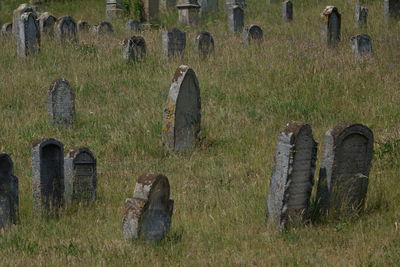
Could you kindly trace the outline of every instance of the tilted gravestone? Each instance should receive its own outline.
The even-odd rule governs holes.
[[[64,145],[60,142],[51,138],[41,140],[33,144],[32,155],[32,178],[33,200],[34,216],[38,218],[48,216],[55,216],[59,214],[60,209],[64,207],[64,160],[63,153]]]
[[[125,10],[123,3],[123,0],[106,0],[106,19],[110,20],[123,17]]]
[[[314,174],[316,165],[317,151],[317,143],[314,141],[310,125],[298,122],[290,122],[279,135],[278,143],[275,158],[275,164],[271,178],[267,203],[268,224],[277,228],[283,229],[290,225],[294,226],[299,225],[307,220],[309,216],[309,202],[314,182]]]
[[[357,27],[362,27],[367,25],[368,10],[369,9],[360,5],[356,5],[355,10],[355,23]]]
[[[339,13],[337,8],[333,6],[327,6],[321,15],[321,38],[327,45],[331,47],[335,47],[338,43],[340,41],[341,21],[341,16]]]
[[[179,22],[185,24],[193,26],[199,25],[200,23],[200,8],[201,8],[197,0],[188,0],[186,3],[177,5],[179,17]]]
[[[47,12],[46,12],[42,14],[41,15],[38,19],[39,21],[39,27],[40,31],[42,34],[46,34],[53,35],[54,31],[54,26],[57,20],[57,18],[51,15]]]
[[[135,61],[139,61],[143,59],[145,57],[146,53],[146,43],[143,37],[137,36],[133,36],[132,38],[126,39],[124,40],[123,45],[123,57],[124,59],[129,61],[131,60]]]
[[[60,17],[57,21],[54,27],[54,30],[56,39],[63,42],[67,41],[71,42],[75,42],[78,40],[77,31],[77,25],[73,18],[69,16],[63,16],[65,17]]]
[[[170,31],[167,31],[163,32],[162,37],[163,54],[167,57],[183,56],[186,44],[186,36],[185,32],[183,32],[176,28],[175,28]]]
[[[103,21],[96,25],[92,26],[92,30],[95,34],[99,35],[103,35],[112,34],[114,31],[113,27],[111,23],[107,21]]]
[[[285,22],[291,22],[293,19],[293,6],[292,2],[288,0],[289,1],[284,1],[282,4],[282,21]]]
[[[135,20],[130,20],[125,24],[125,28],[128,33],[137,32],[141,32],[142,30],[142,26],[139,21]]]
[[[21,4],[17,9],[13,11],[13,22],[12,22],[14,26],[12,30],[13,30],[14,37],[17,39],[19,34],[19,28],[18,26],[21,19],[21,15],[25,13],[33,13],[36,19],[36,14],[34,10],[31,5],[25,4]]]
[[[174,202],[170,198],[170,185],[167,177],[161,174],[146,174],[139,177],[134,190],[133,198],[129,198],[125,200],[125,209],[123,221],[123,235],[126,240],[131,240],[142,239],[148,241],[159,241],[165,237],[170,228],[173,211],[173,206]]]
[[[18,222],[19,198],[19,191],[18,178],[13,175],[13,163],[9,155],[0,152],[0,229],[1,229],[11,224],[14,224]]]
[[[326,133],[325,140],[323,158],[320,170],[319,177],[317,195],[317,201],[322,210],[335,214],[346,214],[350,212],[358,212],[363,206],[365,197],[367,192],[369,171],[373,152],[373,144],[374,140],[372,131],[367,127],[363,125],[349,122],[345,122],[335,126]]]
[[[396,20],[400,19],[400,1],[398,0],[384,0],[384,17],[386,21],[392,20],[390,19]]]
[[[195,53],[202,58],[204,58],[212,54],[214,50],[214,40],[211,34],[208,32],[203,31],[198,34],[195,40]]]
[[[150,23],[157,22],[159,19],[159,0],[142,0],[143,8],[143,12],[142,16],[145,22]]]
[[[29,12],[30,13],[24,13],[22,14],[17,26],[19,28],[18,32],[17,41],[17,52],[20,57],[24,58],[30,55],[33,55],[39,52],[40,48],[40,34],[39,27],[37,23],[36,18],[34,14]]]
[[[164,144],[169,151],[174,152],[179,152],[194,148],[198,139],[198,135],[200,131],[201,113],[201,101],[199,84],[195,73],[189,66],[181,65],[176,71],[170,87],[166,105],[163,112],[163,124],[162,128]]]
[[[87,32],[89,32],[91,26],[90,25],[87,21],[79,21],[77,25],[77,29],[78,33]]]
[[[2,25],[1,31],[2,35],[11,35],[12,33],[13,28],[13,24],[11,23],[6,23]]]
[[[48,93],[48,97],[47,101],[48,107],[48,112],[50,115],[50,124],[65,127],[67,127],[73,123],[75,115],[75,93],[67,80],[63,78],[60,78],[52,83]]]
[[[370,36],[364,34],[360,34],[360,35],[353,36],[350,41],[353,54],[360,55],[372,54],[372,47],[371,40]]]
[[[96,172],[96,160],[92,152],[87,148],[81,148],[69,151],[68,156],[64,159],[65,177],[65,201],[67,205],[71,204],[72,202],[76,202],[89,203],[94,202],[96,199],[97,177]]]
[[[236,33],[241,32],[243,31],[244,23],[244,10],[239,6],[235,5],[228,9],[228,28],[230,33]]]
[[[263,35],[263,30],[257,25],[253,24],[243,30],[243,39],[245,44],[255,43],[259,43],[258,44],[262,42],[264,38]]]

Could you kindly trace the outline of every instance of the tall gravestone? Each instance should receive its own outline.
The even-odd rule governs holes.
[[[332,214],[355,212],[359,210],[363,207],[364,202],[367,191],[369,171],[373,152],[373,144],[374,140],[372,131],[367,127],[363,125],[349,122],[345,122],[335,126],[328,131],[325,136],[323,159],[320,169],[317,194],[317,200],[323,211],[329,210]]]
[[[16,39],[18,39],[19,33],[19,29],[18,25],[20,25],[21,15],[25,13],[33,13],[34,16],[36,16],[35,12],[31,6],[27,4],[21,4],[17,9],[13,11],[13,25],[14,25],[13,29],[13,33]]]
[[[124,40],[123,45],[123,58],[128,61],[132,60],[135,61],[139,61],[143,59],[145,57],[146,53],[146,43],[143,37],[138,36],[134,36],[132,37]]]
[[[2,35],[11,35],[12,33],[13,28],[13,24],[11,23],[6,23],[2,25],[1,31]]]
[[[200,131],[201,113],[201,108],[200,87],[195,73],[189,66],[181,65],[176,71],[170,88],[163,114],[163,126],[162,130],[163,134],[163,142],[167,149],[172,152],[179,152],[194,148],[198,139],[198,135]]]
[[[123,221],[123,235],[126,240],[131,240],[142,239],[148,241],[159,241],[165,237],[170,228],[173,211],[173,206],[174,202],[170,198],[170,185],[167,177],[161,174],[146,174],[139,177],[134,190],[133,198],[129,198],[125,200],[125,209]]]
[[[186,3],[177,5],[179,17],[179,22],[188,25],[195,26],[200,24],[200,8],[201,8],[197,0],[188,0]]]
[[[23,58],[28,57],[26,56],[37,54],[40,49],[40,31],[34,14],[30,12],[22,14],[18,23],[17,27],[19,28],[17,32],[18,33],[17,40],[17,51],[19,56]]]
[[[322,41],[326,43],[329,47],[336,47],[336,46],[340,40],[341,24],[341,16],[339,13],[337,8],[333,6],[327,6],[321,15],[321,37]]]
[[[208,32],[203,31],[198,34],[195,40],[195,53],[202,58],[205,58],[213,53],[214,49],[214,40],[211,34]]]
[[[176,28],[172,29],[173,30],[163,32],[162,37],[163,54],[167,57],[183,56],[186,45],[186,36],[185,32],[183,32]]]
[[[360,34],[360,35],[353,36],[350,41],[353,54],[360,55],[372,54],[372,47],[371,40],[370,36],[364,34]]]
[[[368,10],[369,9],[360,5],[356,5],[355,10],[355,23],[357,27],[362,27],[367,25]]]
[[[289,0],[288,1],[284,1],[282,4],[282,21],[285,22],[291,22],[293,19],[293,5],[291,1]]]
[[[19,198],[18,194],[19,192],[18,178],[13,175],[13,163],[10,156],[4,153],[0,153],[0,229],[1,229],[11,224],[14,224],[18,222]]]
[[[290,122],[279,135],[277,148],[275,156],[275,164],[271,178],[267,203],[268,224],[277,228],[282,229],[290,225],[299,225],[308,219],[309,207],[309,202],[314,182],[314,174],[316,165],[317,151],[317,143],[314,141],[310,125],[298,122]]]
[[[125,9],[123,4],[123,0],[106,0],[106,19],[109,20],[110,20],[118,18],[122,18],[124,14]]]
[[[150,23],[157,22],[159,19],[159,0],[142,0],[143,10],[143,18],[145,22]]]
[[[400,0],[384,0],[384,17],[386,21],[393,20],[391,19],[396,20],[400,19]]]
[[[77,25],[73,18],[69,16],[63,16],[65,17],[60,17],[57,21],[54,27],[55,35],[56,39],[62,42],[68,41],[71,42],[76,42],[78,38],[77,34],[78,32]]]
[[[48,93],[48,112],[50,115],[50,124],[65,127],[67,127],[73,123],[75,115],[75,93],[67,80],[63,78],[60,78],[52,83]]]
[[[262,42],[264,38],[263,34],[263,30],[257,25],[253,24],[248,27],[245,28],[243,32],[243,39],[245,44],[255,43],[259,43],[258,44]]]
[[[60,210],[64,205],[64,164],[63,151],[64,147],[62,143],[57,140],[49,138],[41,140],[33,144],[32,155],[32,180],[33,198],[34,216],[38,218],[42,217],[58,215]]]
[[[96,170],[96,160],[92,152],[87,148],[81,148],[69,151],[68,156],[64,159],[65,177],[65,201],[68,205],[73,202],[80,203],[90,203],[96,200],[97,177]]]
[[[135,33],[143,31],[142,30],[142,26],[139,21],[135,20],[130,20],[125,24],[125,28],[128,33],[130,33],[135,32]]]
[[[234,33],[242,32],[243,31],[244,23],[244,10],[239,6],[235,5],[228,9],[228,26],[229,32]]]
[[[39,23],[39,28],[41,33],[44,34],[53,35],[54,31],[54,26],[57,20],[57,18],[51,15],[47,12],[43,13],[43,15],[42,13],[38,19]]]

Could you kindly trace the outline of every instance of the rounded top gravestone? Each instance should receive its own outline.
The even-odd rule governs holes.
[[[60,78],[52,83],[49,89],[48,96],[48,111],[51,118],[50,123],[53,124],[66,127],[73,123],[75,112],[75,93],[67,80],[63,78]]]
[[[247,44],[255,42],[257,43],[261,43],[263,40],[263,30],[257,25],[253,24],[248,27],[244,29],[243,34],[243,38],[245,43]]]
[[[203,31],[198,34],[195,40],[195,50],[196,54],[203,58],[204,58],[213,53],[214,49],[214,40],[211,34],[208,32]]]
[[[39,28],[41,33],[53,34],[54,30],[54,26],[57,20],[57,18],[51,15],[47,12],[46,12],[42,14],[41,15],[38,19],[39,23]]]
[[[65,17],[60,17],[57,21],[54,27],[55,27],[55,34],[56,38],[60,41],[70,41],[74,42],[77,41],[77,25],[73,18],[69,16],[63,16]]]

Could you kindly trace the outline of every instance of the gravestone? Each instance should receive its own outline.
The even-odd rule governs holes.
[[[289,1],[284,1],[282,4],[282,21],[285,22],[291,22],[293,19],[293,6],[292,2],[288,0]]]
[[[51,15],[47,12],[46,12],[42,14],[41,14],[39,18],[38,17],[39,23],[39,28],[41,33],[44,34],[53,35],[54,31],[54,26],[57,20],[57,18]]]
[[[387,22],[392,19],[394,20],[398,20],[400,17],[400,0],[384,0],[384,17]]]
[[[137,32],[135,33],[140,32],[142,31],[142,27],[139,21],[135,20],[130,20],[125,24],[125,28],[128,33]]]
[[[65,42],[67,41],[72,42],[76,42],[78,38],[77,37],[77,25],[73,18],[69,16],[65,16],[59,18],[54,26],[55,36],[58,41]]]
[[[106,19],[109,20],[110,20],[118,18],[122,18],[124,14],[125,9],[123,4],[123,0],[106,0]]]
[[[233,8],[233,6],[238,6],[242,8],[243,10],[246,6],[246,1],[244,0],[225,0],[225,11],[227,14],[229,10]]]
[[[290,225],[299,225],[305,222],[309,216],[309,202],[314,182],[314,174],[316,165],[317,151],[317,143],[314,141],[310,125],[298,122],[290,122],[279,135],[277,148],[275,156],[275,164],[271,178],[267,203],[268,224],[277,228],[283,229]]]
[[[207,16],[205,15],[216,13],[218,10],[218,0],[200,0],[199,3],[201,7],[200,12],[201,16]]]
[[[20,25],[21,15],[25,13],[33,13],[33,14],[36,20],[36,14],[34,10],[31,5],[25,4],[21,4],[17,9],[13,11],[13,22],[12,22],[14,26],[12,30],[15,38],[18,39],[19,33],[19,29],[18,25]]]
[[[340,40],[341,22],[341,16],[339,13],[337,8],[333,6],[327,6],[321,15],[321,39],[330,47],[336,47],[336,46]]]
[[[173,211],[173,207],[174,201],[170,199],[170,185],[167,177],[161,174],[146,174],[139,177],[135,187],[133,198],[129,198],[125,200],[125,209],[123,221],[123,235],[126,240],[133,240],[140,239],[148,241],[159,241],[165,237],[170,228]]]
[[[188,25],[195,26],[200,24],[200,6],[197,1],[198,0],[188,0],[187,2],[183,4],[177,5],[179,17],[179,22]]]
[[[29,12],[30,13],[23,13],[20,18],[16,27],[19,27],[17,39],[17,52],[20,57],[24,58],[30,55],[33,55],[39,52],[40,48],[40,34],[39,27],[36,21],[34,14]]]
[[[318,183],[317,198],[320,208],[324,211],[328,211],[332,214],[355,212],[359,211],[363,206],[367,190],[369,172],[373,151],[373,144],[374,140],[372,131],[366,126],[349,122],[345,122],[335,126],[326,133],[325,140],[323,158],[320,170]]]
[[[263,40],[263,30],[257,25],[253,24],[248,27],[245,28],[243,32],[243,39],[245,44],[256,43],[260,44]]]
[[[86,21],[79,21],[77,25],[77,29],[78,33],[89,32],[90,28],[90,24]]]
[[[142,0],[143,8],[143,18],[145,22],[149,23],[158,22],[159,18],[159,0]]]
[[[353,36],[350,41],[353,54],[360,55],[371,54],[372,52],[372,47],[371,40],[370,36],[364,34],[360,34],[360,35]]]
[[[356,5],[355,10],[355,23],[357,27],[362,27],[367,25],[368,10],[369,9],[360,5]]]
[[[167,57],[183,56],[186,44],[186,36],[185,32],[183,32],[176,28],[175,28],[170,31],[164,31],[162,35],[162,39],[163,51],[164,55]]]
[[[144,38],[139,36],[133,36],[132,38],[126,39],[124,40],[123,45],[123,58],[128,61],[132,60],[135,61],[139,61],[143,59],[145,57],[146,53],[146,44]]]
[[[75,115],[75,93],[67,80],[63,78],[60,78],[52,83],[48,93],[48,112],[50,115],[50,124],[58,126],[67,127],[73,123]]]
[[[18,222],[19,198],[18,194],[19,192],[18,178],[13,175],[13,163],[9,155],[0,152],[0,229],[1,229],[11,224],[14,224]]]
[[[234,33],[242,32],[243,31],[244,23],[244,12],[242,8],[239,6],[235,5],[228,9],[228,26],[229,32]]]
[[[2,25],[1,31],[2,35],[12,35],[13,25],[12,23],[6,23]]]
[[[189,66],[181,65],[176,71],[170,88],[163,114],[163,125],[162,129],[163,135],[163,142],[167,149],[172,152],[179,152],[194,148],[198,139],[198,135],[200,131],[201,113],[201,101],[199,84],[195,73]]]
[[[214,50],[214,41],[212,35],[208,32],[203,31],[198,34],[195,40],[195,54],[201,57],[202,58],[204,58],[212,54]]]
[[[51,138],[41,140],[33,144],[32,155],[32,178],[33,200],[34,216],[38,218],[46,216],[54,216],[58,215],[60,210],[64,205],[64,164],[63,153],[64,145],[57,140]]]
[[[159,4],[160,6],[159,10],[160,9],[164,11],[170,10],[175,8],[176,6],[176,0],[160,0]]]
[[[92,29],[93,32],[98,35],[103,35],[112,34],[114,31],[113,27],[111,23],[107,21],[103,21],[98,24],[93,26]]]
[[[74,202],[90,203],[95,201],[96,199],[97,178],[96,171],[96,160],[92,152],[87,148],[80,148],[73,150],[69,151],[68,156],[64,159],[65,177],[65,200],[68,205]]]

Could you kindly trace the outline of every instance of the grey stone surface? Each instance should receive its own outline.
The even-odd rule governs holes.
[[[289,1],[284,1],[282,4],[282,21],[285,22],[291,22],[293,19],[293,6],[292,2],[288,0]]]
[[[395,20],[399,20],[400,18],[400,0],[384,0],[384,17],[386,21]]]
[[[39,23],[39,27],[40,31],[42,34],[46,34],[53,35],[54,31],[54,26],[57,20],[57,18],[51,15],[48,12],[42,13],[38,19]]]
[[[89,32],[91,26],[90,25],[87,21],[82,21],[82,20],[77,23],[77,29],[78,33]]]
[[[267,203],[268,224],[279,229],[284,229],[290,225],[293,226],[304,223],[308,219],[309,209],[309,202],[314,182],[314,176],[317,154],[317,143],[314,141],[310,125],[298,122],[290,122],[279,135],[275,158],[275,164],[271,178]]]
[[[67,127],[73,123],[75,115],[75,93],[67,80],[63,78],[60,78],[52,83],[48,93],[48,112],[50,115],[50,124],[65,127]]]
[[[327,212],[328,208],[330,213],[354,212],[362,208],[365,198],[370,166],[373,153],[373,144],[374,140],[372,131],[367,127],[363,125],[349,122],[345,122],[335,126],[326,133],[324,147],[323,160],[320,169],[317,194],[317,200],[322,210]]]
[[[197,1],[198,0],[192,0],[189,2],[185,2],[187,3],[177,5],[179,17],[179,22],[188,25],[195,26],[200,24],[200,8],[201,8]]]
[[[241,32],[243,31],[244,23],[244,11],[240,6],[236,5],[235,5],[228,9],[228,29],[230,33],[236,33]]]
[[[54,26],[54,31],[56,39],[62,42],[75,42],[79,39],[77,34],[78,32],[77,25],[73,18],[69,16],[64,16],[59,18]]]
[[[166,148],[172,152],[180,152],[194,148],[198,139],[198,135],[200,131],[201,113],[201,106],[200,89],[195,72],[189,67],[182,64],[176,71],[170,87],[166,105],[163,114],[163,126],[162,130],[163,134],[163,141]]]
[[[244,28],[243,33],[243,40],[245,44],[256,43],[260,43],[264,40],[263,31],[258,25],[253,24],[248,27]]]
[[[77,203],[93,203],[96,199],[97,180],[96,165],[96,159],[93,154],[88,148],[83,147],[69,151],[68,156],[64,159],[65,179],[65,191],[64,196],[66,204],[69,205],[74,202]]]
[[[123,221],[123,235],[126,240],[131,240],[142,239],[148,241],[159,241],[164,238],[170,229],[174,202],[170,198],[170,188],[168,178],[161,174],[146,174],[139,177],[134,190],[133,198],[129,198],[125,200],[125,211]]]
[[[33,144],[32,153],[32,180],[33,202],[33,210],[34,216],[37,218],[59,215],[60,209],[64,207],[64,164],[63,151],[64,147],[62,143],[52,138],[41,140]]]
[[[162,40],[163,52],[166,57],[168,57],[183,56],[186,45],[186,36],[185,32],[183,32],[176,28],[173,29],[169,31],[164,31],[162,35]]]
[[[26,13],[23,13],[21,16],[17,26],[19,28],[17,32],[18,32],[17,41],[17,50],[19,57],[25,58],[30,55],[33,55],[39,52],[40,48],[40,35],[39,26],[37,23],[36,18],[34,14],[30,12]]]
[[[27,4],[21,4],[17,9],[13,11],[13,24],[14,26],[12,30],[13,30],[14,37],[17,39],[19,35],[19,29],[18,25],[20,25],[21,15],[24,13],[33,13],[36,19],[36,14],[34,10],[33,11],[33,7]]]
[[[121,18],[123,17],[125,10],[124,6],[123,5],[123,0],[106,0],[106,18],[107,20],[111,20]]]
[[[160,8],[158,9],[165,11],[173,9],[176,7],[176,2],[178,1],[174,0],[160,0],[159,2]]]
[[[133,20],[129,20],[125,25],[125,29],[128,33],[137,32],[135,33],[140,32],[142,31],[142,26],[139,21],[135,20],[131,19]]]
[[[0,229],[5,227],[11,224],[17,223],[19,218],[19,191],[18,178],[13,175],[13,163],[10,156],[4,153],[0,152]]]
[[[368,10],[369,9],[360,5],[356,5],[355,10],[355,23],[357,27],[362,27],[367,25]]]
[[[200,0],[199,3],[201,7],[200,12],[201,16],[204,16],[209,14],[216,13],[218,10],[218,0]]]
[[[370,36],[364,34],[360,34],[360,35],[353,36],[350,41],[352,50],[353,53],[359,55],[371,54],[372,52],[372,45]]]
[[[229,10],[233,8],[233,6],[238,6],[242,8],[243,10],[246,6],[246,0],[225,0],[225,11],[228,15]]]
[[[12,35],[13,25],[12,23],[6,23],[2,25],[1,31],[2,35]]]
[[[143,6],[143,18],[145,22],[149,23],[158,22],[159,20],[159,0],[142,0]]]
[[[328,45],[330,47],[336,47],[339,41],[340,41],[341,23],[341,16],[338,11],[338,9],[334,6],[327,6],[321,15],[321,30],[320,32],[322,41]]]
[[[112,24],[111,23],[107,21],[103,21],[96,25],[95,25],[91,28],[94,33],[98,35],[105,35],[114,33],[114,29]]]
[[[195,53],[202,58],[204,58],[210,55],[214,52],[214,40],[211,34],[208,32],[203,31],[198,34],[195,40]]]
[[[124,59],[129,61],[131,60],[135,61],[139,61],[143,59],[145,57],[146,53],[146,43],[143,37],[138,36],[134,36],[132,37],[124,40],[123,45],[123,57]]]

